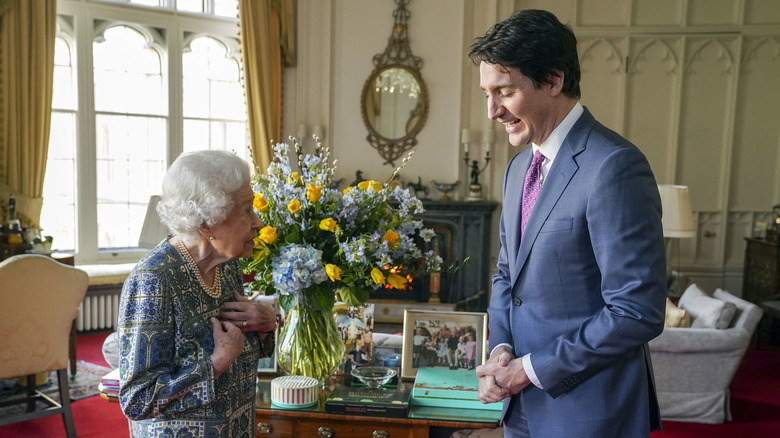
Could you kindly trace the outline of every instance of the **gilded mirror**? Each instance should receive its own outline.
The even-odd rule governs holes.
[[[385,160],[385,164],[395,165],[395,161],[408,150],[417,145],[416,135],[421,131],[427,117],[428,107],[428,97],[425,85],[420,74],[422,60],[412,54],[408,40],[407,25],[410,14],[406,7],[411,0],[395,0],[397,7],[393,14],[395,21],[387,47],[383,53],[373,56],[374,70],[365,82],[361,96],[361,111],[364,123],[368,131],[367,140]]]

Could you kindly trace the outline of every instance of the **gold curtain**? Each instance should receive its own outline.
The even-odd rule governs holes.
[[[0,28],[0,112],[0,197],[6,206],[9,193],[14,193],[20,220],[25,227],[38,226],[40,216],[50,130],[54,63],[54,49],[56,34],[56,0],[3,0],[0,4],[1,21]]]
[[[263,172],[271,162],[272,152],[271,142],[282,141],[282,126],[283,60],[295,59],[294,0],[239,0],[240,33],[242,49],[244,76],[244,85],[247,107],[247,113],[250,135],[250,146],[256,165]]]

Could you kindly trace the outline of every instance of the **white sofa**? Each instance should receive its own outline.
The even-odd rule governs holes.
[[[731,420],[729,386],[751,341],[752,336],[763,313],[758,306],[719,289],[714,292],[710,298],[722,303],[734,303],[723,306],[736,310],[725,328],[707,328],[705,320],[716,321],[720,315],[705,315],[699,307],[703,299],[687,300],[686,295],[701,293],[693,283],[680,298],[680,307],[695,316],[691,328],[666,327],[661,335],[649,343],[661,413],[663,420],[706,423],[720,423]]]

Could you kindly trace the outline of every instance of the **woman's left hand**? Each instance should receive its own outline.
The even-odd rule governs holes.
[[[273,308],[267,305],[250,300],[235,290],[234,295],[236,301],[230,302],[226,302],[221,305],[220,319],[233,324],[240,328],[244,332],[250,331],[269,332],[273,331],[276,326],[276,314]]]

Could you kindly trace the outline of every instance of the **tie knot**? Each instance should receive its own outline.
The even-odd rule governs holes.
[[[545,157],[538,149],[534,154],[534,155],[531,166],[533,167],[537,167],[541,166],[542,162],[544,161]]]

